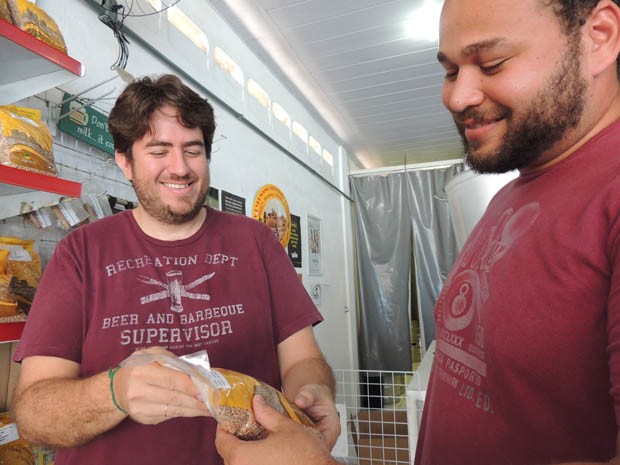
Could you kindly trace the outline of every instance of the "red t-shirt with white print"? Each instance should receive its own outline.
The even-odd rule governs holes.
[[[35,355],[59,357],[80,363],[80,376],[86,377],[110,369],[138,349],[159,345],[181,356],[206,348],[212,365],[244,373],[279,388],[280,384],[276,345],[296,332],[319,322],[322,318],[301,283],[287,255],[271,229],[253,219],[208,208],[205,224],[192,237],[178,241],[161,241],[145,235],[138,226],[130,210],[76,229],[58,244],[41,280],[14,361]],[[56,452],[56,465],[91,465],[172,463],[182,465],[222,464],[214,446],[215,421],[211,418],[181,418],[167,421],[155,426],[143,426],[127,418],[117,427],[84,446]]]
[[[435,308],[437,345],[417,450],[416,465],[534,465],[586,461],[605,462],[616,455],[617,424],[620,417],[620,150],[620,122],[605,129],[572,155],[545,171],[519,176],[496,194],[466,243],[445,284]]]

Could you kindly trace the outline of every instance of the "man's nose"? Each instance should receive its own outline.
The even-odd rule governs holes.
[[[443,102],[447,109],[454,113],[459,113],[470,107],[474,107],[482,104],[484,97],[484,93],[482,89],[483,79],[475,73],[464,71],[459,71],[459,74],[453,80],[444,82],[443,97]]]
[[[168,167],[168,171],[179,176],[183,176],[187,174],[189,170],[185,155],[183,149],[173,149],[170,154],[169,159]]]

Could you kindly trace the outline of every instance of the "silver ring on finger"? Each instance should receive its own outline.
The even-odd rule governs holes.
[[[164,411],[164,417],[166,417],[167,418],[168,404],[165,404]]]

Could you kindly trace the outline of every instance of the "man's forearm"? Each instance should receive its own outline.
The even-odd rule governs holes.
[[[285,395],[293,397],[297,394],[302,386],[310,384],[320,384],[328,387],[334,397],[335,396],[336,386],[334,375],[332,369],[323,358],[309,358],[301,361],[292,366],[287,372],[283,374],[282,380],[283,390]]]
[[[38,381],[16,394],[12,407],[20,434],[25,439],[34,443],[42,443],[55,447],[73,447],[86,443],[119,424],[126,416],[117,410],[112,402],[109,386],[110,380],[105,372],[89,378],[81,379],[52,378]]]

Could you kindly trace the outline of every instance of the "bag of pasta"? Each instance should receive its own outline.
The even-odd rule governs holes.
[[[0,164],[53,176],[58,176],[54,161],[53,154],[52,138],[48,128],[41,120],[41,112],[35,109],[16,106],[0,106]]]
[[[177,369],[188,374],[194,382],[212,415],[224,430],[242,439],[248,440],[263,439],[267,434],[266,429],[256,421],[252,409],[252,397],[257,394],[263,396],[269,405],[300,424],[309,427],[316,427],[311,419],[293,403],[288,401],[282,392],[267,384],[262,382],[251,376],[230,370],[210,367],[207,352],[203,350],[198,352],[181,357],[175,357],[164,354],[134,354],[120,364],[123,366],[133,366],[154,361],[168,367]]]
[[[63,36],[56,22],[40,7],[27,0],[11,0],[7,2],[13,23],[18,27],[31,35],[53,47],[63,53],[67,55],[67,47]]]
[[[13,21],[11,15],[11,11],[7,2],[7,0],[0,0],[0,19],[1,19],[13,25]]]

